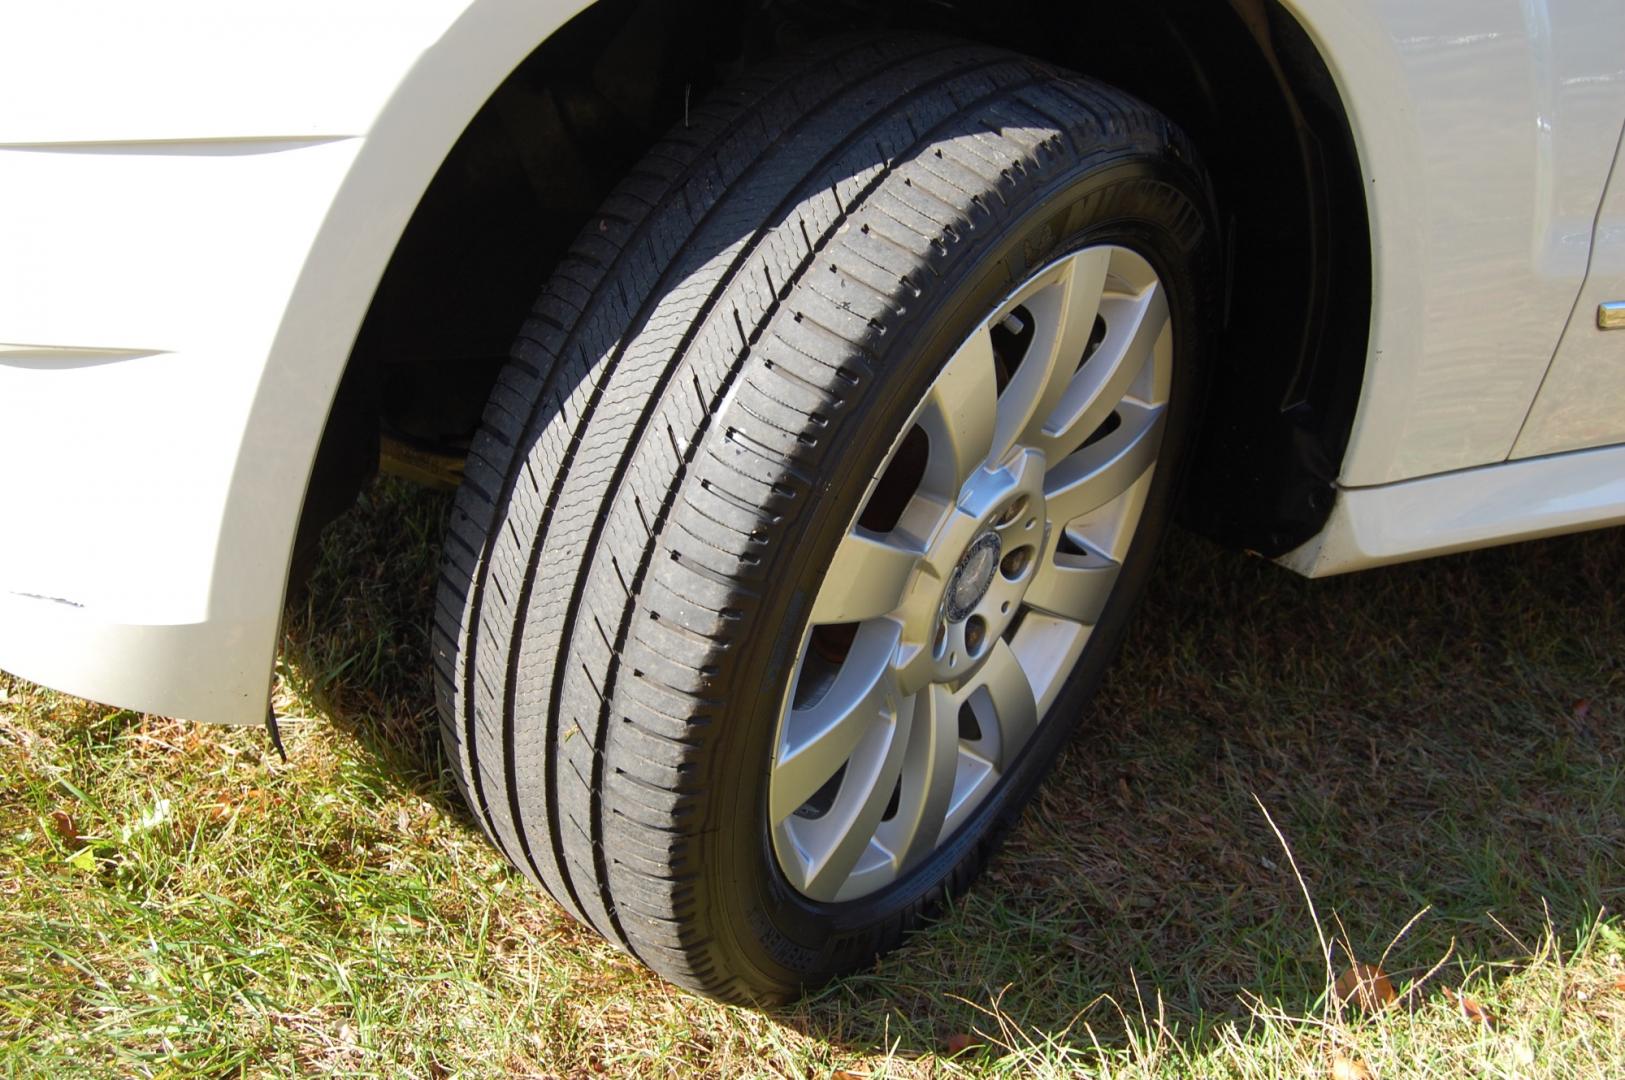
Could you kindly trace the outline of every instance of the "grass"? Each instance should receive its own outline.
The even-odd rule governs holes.
[[[385,482],[330,532],[308,597],[291,617],[276,690],[289,762],[270,752],[263,732],[194,725],[87,704],[0,675],[0,1070],[29,1075],[680,1075],[822,1077],[834,1075],[1362,1076],[1503,1076],[1610,1077],[1625,1068],[1625,779],[1625,531],[1602,532],[1316,582],[1177,534],[1123,660],[1022,826],[979,886],[900,952],[796,1005],[771,1012],[716,1006],[664,984],[572,922],[504,865],[481,838],[440,769],[425,641],[443,499]],[[1385,968],[1400,999],[1372,1014],[1328,996],[1324,933],[1334,975],[1356,959]],[[1488,1010],[1494,1023],[1471,1020],[1446,990]]]

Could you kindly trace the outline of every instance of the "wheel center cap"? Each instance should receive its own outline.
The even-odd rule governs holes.
[[[999,565],[1001,550],[1001,541],[995,533],[987,532],[977,538],[967,550],[953,573],[946,595],[946,617],[951,622],[959,622],[971,614],[988,590]]]

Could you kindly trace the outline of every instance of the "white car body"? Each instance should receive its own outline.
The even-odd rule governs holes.
[[[232,5],[186,0],[150,5],[66,0],[0,12],[0,379],[0,447],[7,514],[0,532],[0,668],[79,695],[166,715],[239,723],[263,720],[294,534],[332,398],[377,285],[418,202],[454,142],[504,77],[584,6],[579,0],[366,0]],[[1625,7],[1616,0],[1293,0],[1287,5],[1320,50],[1348,115],[1366,186],[1373,264],[1370,342],[1357,415],[1326,526],[1282,561],[1311,576],[1625,520],[1625,335],[1599,328],[1598,305],[1625,299]]]

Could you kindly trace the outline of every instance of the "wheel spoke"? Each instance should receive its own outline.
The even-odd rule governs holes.
[[[1097,248],[1082,251],[1055,268],[1056,279],[1021,302],[1036,323],[1027,352],[999,399],[999,416],[992,457],[999,460],[1015,442],[1033,442],[1045,422],[1063,398],[1087,346],[1099,308],[1110,260],[1109,249]]]
[[[1037,707],[1033,686],[1015,654],[1008,644],[1002,640],[996,643],[978,674],[975,682],[989,694],[999,733],[999,766],[1001,770],[1008,768],[1030,737],[1038,722]]]
[[[1077,451],[1052,467],[1045,479],[1046,508],[1056,528],[1105,505],[1124,492],[1155,463],[1164,425],[1165,409],[1161,406],[1147,406],[1126,399],[1118,403],[1119,426],[1100,440]]]
[[[815,624],[832,624],[856,622],[880,617],[895,610],[900,603],[905,588],[921,556],[921,552],[904,540],[875,533],[861,527],[855,527],[839,545],[815,600],[811,620]]]
[[[1045,416],[1041,432],[1034,432],[1031,441],[1043,449],[1052,461],[1058,460],[1081,445],[1108,418],[1146,366],[1162,339],[1171,332],[1166,296],[1159,283],[1153,282],[1137,295],[1109,294],[1099,308],[1107,326],[1106,336],[1097,350],[1069,381],[1055,408]]]
[[[931,387],[918,422],[928,436],[930,448],[921,488],[953,502],[967,479],[986,461],[992,448],[997,419],[998,393],[992,340],[986,328],[980,328],[960,347]]]
[[[861,627],[832,685],[810,706],[789,711],[774,766],[769,812],[774,823],[782,822],[816,794],[855,754],[859,746],[872,731],[889,724],[898,707],[891,663],[900,637],[900,626],[887,620],[877,620]]]
[[[1041,564],[1024,598],[1025,603],[1039,611],[1087,625],[1096,624],[1119,574],[1120,565],[1102,554],[1088,549],[1082,554],[1055,550],[1063,531],[1058,527],[1048,555]]]
[[[853,757],[854,764],[862,757],[864,769],[850,768],[834,804],[819,826],[826,841],[822,851],[813,857],[803,890],[814,899],[835,900],[875,836],[902,771],[912,728],[912,706],[899,711],[894,729],[888,732],[876,732],[867,740],[866,752]]]
[[[892,851],[899,874],[915,864],[935,849],[952,797],[959,752],[958,701],[945,687],[935,684],[916,694],[908,744],[902,771],[902,784],[897,812],[881,831],[884,844]]]

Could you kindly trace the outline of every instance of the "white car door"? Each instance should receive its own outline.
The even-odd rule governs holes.
[[[1512,458],[1525,458],[1569,450],[1625,443],[1625,324],[1609,328],[1608,323],[1625,323],[1625,235],[1625,138],[1624,134],[1597,217],[1588,274],[1553,361],[1513,450]]]

